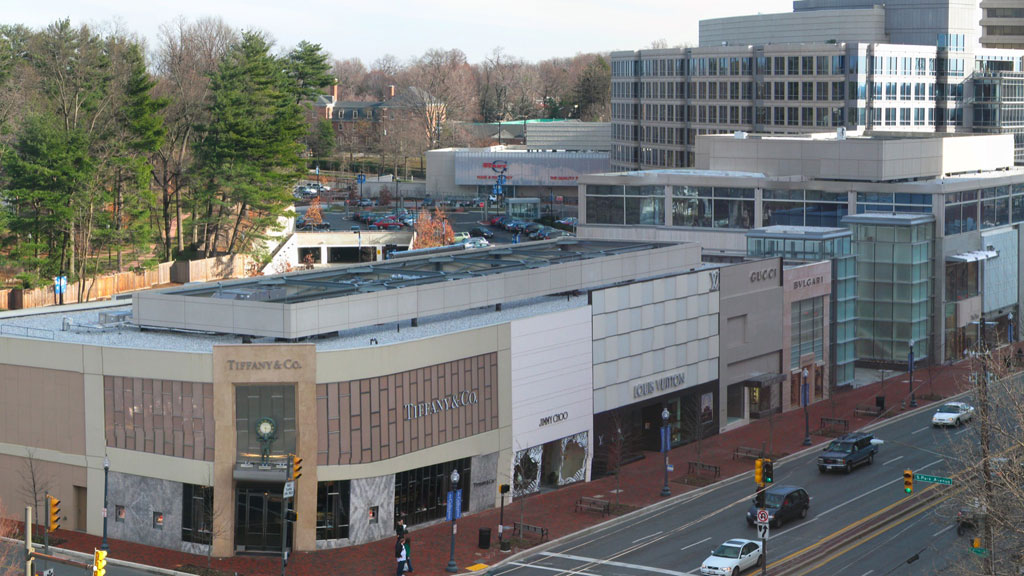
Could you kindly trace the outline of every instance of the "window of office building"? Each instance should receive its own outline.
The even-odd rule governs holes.
[[[773,190],[767,189],[762,192],[762,226],[782,225],[792,226],[839,227],[842,219],[848,213],[847,194],[810,190]]]
[[[449,481],[453,469],[458,469],[460,475],[458,488],[462,489],[462,513],[468,512],[472,482],[470,457],[395,474],[395,518],[404,515],[409,526],[445,518],[447,510],[447,492],[454,488]]]
[[[800,368],[800,358],[807,354],[813,354],[815,361],[820,363],[823,359],[824,347],[824,297],[819,296],[804,300],[793,302],[791,306],[791,369]]]
[[[805,56],[801,58],[802,66],[802,75],[814,75],[814,56]]]
[[[345,539],[349,537],[350,481],[346,480],[319,482],[317,486],[316,540]]]
[[[673,186],[672,211],[672,225],[707,228],[748,229],[753,228],[754,193],[753,189],[739,188],[688,186]]]
[[[212,540],[213,520],[213,487],[189,484],[183,484],[182,515],[182,541],[203,544],[211,544]]]
[[[857,214],[868,212],[931,213],[932,196],[928,194],[890,193],[857,193]]]

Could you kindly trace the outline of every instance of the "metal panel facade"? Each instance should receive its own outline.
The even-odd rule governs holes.
[[[500,174],[504,174],[508,186],[555,186],[575,187],[579,176],[587,174],[607,172],[610,168],[608,153],[540,152],[528,152],[499,150],[497,151],[473,151],[457,152],[455,160],[455,184],[460,185],[490,185],[496,182]]]

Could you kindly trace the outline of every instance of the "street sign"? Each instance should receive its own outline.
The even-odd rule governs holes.
[[[287,481],[284,485],[283,494],[283,498],[290,498],[294,497],[295,483],[294,481]]]
[[[952,485],[953,483],[951,478],[945,477],[932,476],[928,475],[914,473],[914,481],[939,484],[946,485]]]
[[[358,174],[357,179],[358,184],[362,184],[366,182],[366,175],[361,173],[362,174]]]
[[[668,472],[674,472],[674,465],[670,464],[668,464],[667,467]]]
[[[758,509],[757,514],[757,522],[759,523],[766,524],[769,519],[769,515],[768,510],[764,509]]]
[[[977,555],[982,557],[986,557],[988,554],[989,550],[985,548],[972,548],[968,549],[973,553]]]
[[[50,569],[45,570],[42,572],[43,576],[54,576],[55,572],[54,569],[50,568]]]
[[[768,523],[758,523],[757,526],[758,537],[762,539],[768,539],[770,530]]]

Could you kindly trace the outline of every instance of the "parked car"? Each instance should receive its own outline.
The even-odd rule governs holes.
[[[523,228],[528,224],[520,220],[510,219],[503,223],[503,228],[507,231],[515,233],[517,232],[521,232]]]
[[[556,220],[556,223],[562,225],[569,226],[576,227],[578,222],[576,217],[567,217]]]
[[[833,470],[842,470],[849,474],[856,467],[863,464],[871,464],[878,449],[872,433],[851,433],[837,438],[828,444],[821,455],[817,459],[818,470],[822,472]]]
[[[361,206],[366,207],[373,206],[376,204],[375,203],[372,199],[368,198],[363,198],[359,200],[358,205]]]
[[[468,249],[477,248],[481,248],[489,246],[490,244],[486,239],[478,237],[473,237],[475,238],[470,238],[462,242]]]
[[[544,227],[541,223],[531,222],[525,225],[522,229],[522,233],[531,234]]]
[[[703,561],[700,568],[700,574],[708,576],[736,576],[741,572],[752,567],[759,566],[763,563],[763,555],[760,542],[744,539],[730,539],[713,550],[710,556]]]
[[[478,237],[482,238],[489,239],[493,238],[494,234],[489,230],[483,227],[476,227],[469,230],[469,235],[472,237]]]
[[[469,240],[471,236],[469,232],[458,232],[454,234],[454,242],[456,243],[463,242]]]
[[[809,509],[810,497],[803,488],[791,485],[773,485],[765,490],[765,508],[768,512],[769,518],[769,524],[777,528],[782,526],[785,521],[797,518],[806,518]],[[749,508],[746,517],[748,524],[752,525],[756,522],[757,508],[756,499],[754,504]]]
[[[390,221],[378,226],[381,230],[400,230],[403,225],[396,221]]]
[[[504,219],[508,217],[504,215],[495,215],[490,218],[489,225],[497,227],[501,227]]]
[[[932,417],[932,425],[937,427],[942,426],[953,426],[958,427],[962,424],[971,420],[974,412],[974,407],[964,402],[947,402],[938,408]]]

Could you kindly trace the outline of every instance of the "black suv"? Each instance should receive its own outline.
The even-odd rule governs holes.
[[[769,524],[777,528],[782,526],[785,521],[797,518],[806,518],[809,507],[810,497],[804,489],[796,486],[788,485],[773,485],[765,489],[765,507],[769,515]],[[753,525],[756,521],[757,509],[756,501],[749,509],[746,516],[748,524]]]
[[[818,470],[823,473],[830,470],[842,470],[849,474],[857,466],[864,464],[871,464],[879,448],[872,442],[874,438],[872,433],[852,433],[837,438],[831,442],[817,459]]]

